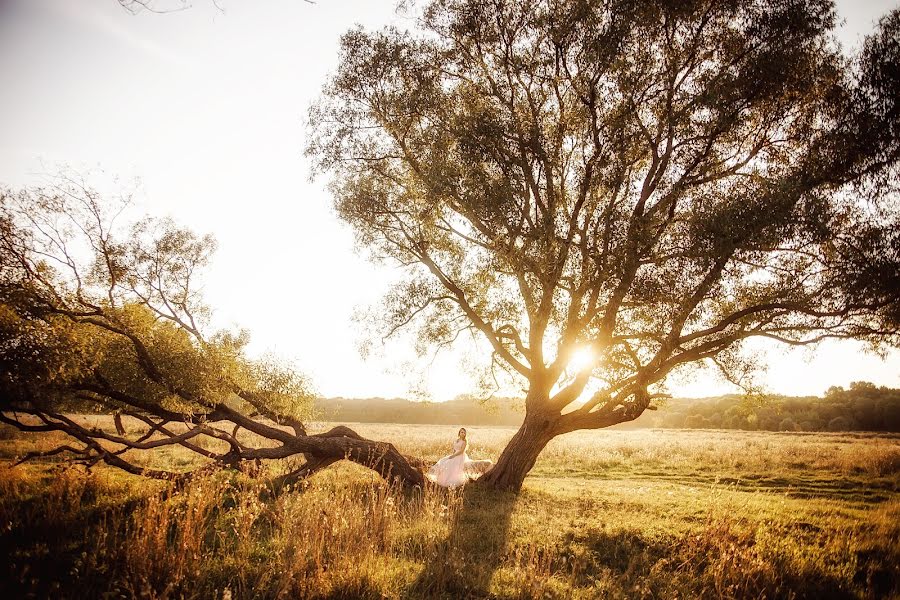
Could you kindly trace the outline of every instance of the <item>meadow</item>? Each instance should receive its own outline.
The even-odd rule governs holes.
[[[267,481],[288,465],[265,467],[259,474],[221,472],[177,490],[105,467],[85,471],[50,457],[13,467],[14,459],[28,451],[51,448],[59,439],[29,436],[5,427],[0,432],[0,597],[310,598],[900,598],[900,435],[849,433],[785,433],[700,430],[581,431],[555,439],[540,458],[519,495],[494,492],[471,485],[460,491],[393,489],[370,472],[345,461],[319,473],[293,490],[274,495]],[[354,426],[363,436],[393,441],[402,451],[434,460],[447,453],[456,429],[447,426],[358,424]],[[470,427],[470,457],[495,459],[513,429]],[[195,463],[190,453],[168,449],[140,458],[147,464],[186,469]],[[113,427],[108,417],[83,417],[97,426]]]

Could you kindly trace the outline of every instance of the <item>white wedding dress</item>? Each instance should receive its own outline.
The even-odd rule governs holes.
[[[453,453],[442,458],[430,468],[426,475],[428,479],[443,487],[452,488],[460,486],[484,473],[487,468],[493,464],[488,460],[471,460],[466,453],[467,441],[458,438],[452,445]],[[461,452],[456,456],[452,455]]]

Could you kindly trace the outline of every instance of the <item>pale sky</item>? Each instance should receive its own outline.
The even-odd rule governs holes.
[[[168,14],[128,14],[113,0],[0,0],[0,183],[15,187],[39,183],[63,163],[81,171],[101,168],[109,177],[140,178],[139,209],[157,216],[167,215],[201,233],[213,233],[220,246],[205,280],[206,298],[215,310],[215,325],[240,325],[252,332],[251,354],[270,351],[292,361],[312,377],[320,394],[327,396],[406,396],[423,385],[434,401],[470,391],[471,381],[455,356],[441,356],[432,365],[413,363],[410,345],[401,340],[365,361],[357,350],[361,332],[352,318],[355,307],[374,304],[397,274],[387,267],[375,266],[354,252],[351,232],[334,217],[324,180],[308,182],[309,166],[303,155],[306,110],[336,65],[339,34],[358,23],[373,29],[395,21],[394,0],[319,0],[315,5],[298,0],[219,1],[222,13],[209,0],[194,0],[190,9]],[[788,353],[767,344],[759,347],[770,367],[760,381],[772,391],[790,394],[821,394],[830,386],[865,380],[900,388],[900,352],[892,351],[885,360],[865,353],[859,343],[837,342]],[[838,34],[845,44],[855,44],[895,2],[846,0],[837,3],[844,22]],[[699,396],[734,391],[711,373],[672,386],[674,393]]]

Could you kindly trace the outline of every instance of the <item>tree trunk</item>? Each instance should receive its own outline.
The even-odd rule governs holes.
[[[307,444],[315,439],[317,443],[304,451],[316,459],[333,462],[346,459],[369,468],[377,472],[386,480],[399,483],[408,487],[423,487],[425,483],[424,474],[427,464],[420,459],[401,454],[393,444],[365,439],[346,426],[336,426],[327,432],[305,437]]]
[[[555,435],[555,425],[559,415],[549,415],[545,413],[527,414],[522,425],[504,449],[493,468],[477,480],[480,484],[503,490],[519,491],[526,476],[533,467],[538,456],[548,443]]]

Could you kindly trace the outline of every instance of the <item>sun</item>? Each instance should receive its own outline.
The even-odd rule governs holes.
[[[597,355],[593,348],[589,346],[582,346],[574,350],[568,363],[567,367],[570,372],[577,373],[593,367],[596,363]]]

